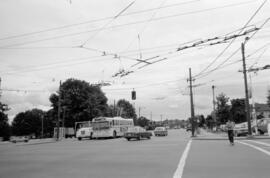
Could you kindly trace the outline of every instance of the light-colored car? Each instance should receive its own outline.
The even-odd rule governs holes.
[[[248,127],[247,122],[242,122],[244,123],[235,124],[234,130],[234,134],[236,137],[240,136],[244,136],[248,135]]]
[[[85,127],[78,129],[76,133],[76,137],[78,140],[82,140],[84,138],[92,139],[93,131],[92,127]]]
[[[29,140],[29,136],[11,136],[10,138],[10,142],[16,143],[19,142],[28,142]]]
[[[167,136],[168,134],[168,132],[166,128],[164,127],[156,127],[154,131],[154,135],[157,136]]]
[[[259,120],[258,119],[257,124],[258,131],[262,136],[263,134],[268,132],[268,125],[270,122],[270,118],[263,118]]]

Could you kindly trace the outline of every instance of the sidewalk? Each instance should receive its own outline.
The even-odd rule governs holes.
[[[228,137],[226,132],[210,132],[204,129],[200,129],[200,133],[196,135],[196,137],[191,138],[194,140],[228,140]],[[260,135],[256,135],[251,136],[235,137],[234,136],[235,140],[239,140],[254,139],[270,139],[270,136],[268,135],[262,135],[264,136]]]

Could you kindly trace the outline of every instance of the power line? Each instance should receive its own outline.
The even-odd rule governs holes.
[[[26,42],[20,43],[11,44],[2,46],[0,46],[0,48],[9,48],[15,46],[19,46],[29,44],[37,43],[39,42],[52,40],[56,39],[63,38],[67,37],[80,35],[86,33],[93,32],[105,29],[109,29],[118,28],[126,26],[135,25],[135,24],[144,23],[148,21],[149,20],[143,20],[141,21],[137,21],[129,23],[117,25],[112,26],[104,28],[100,28],[91,30],[84,31],[72,33],[46,38],[38,40],[34,40]],[[221,9],[238,6],[244,5],[250,3],[254,3],[254,1],[247,1],[249,2],[236,3],[222,6],[218,6],[213,8],[208,8],[200,10],[187,12],[183,13],[166,16],[164,16],[152,19],[152,21],[157,21],[175,17],[184,16],[188,15],[201,13],[216,10]]]
[[[235,40],[235,37],[224,49],[224,51],[223,49],[214,60],[202,70],[197,74],[193,77],[197,77],[212,66],[227,50],[232,44]],[[238,34],[242,33],[242,32],[248,25],[251,21],[257,14],[261,9],[267,1],[268,0],[265,0],[259,7],[255,12],[249,19],[245,24],[243,28],[242,29]]]
[[[229,60],[236,54],[241,50],[240,46],[239,49],[238,47],[236,51],[235,51],[227,58],[225,60],[212,70],[208,72],[204,73],[202,73],[196,77],[197,79],[205,77],[211,73],[219,69]],[[270,18],[269,18],[265,20],[263,24],[259,27],[257,31],[256,31],[250,36],[248,41],[246,41],[246,43],[257,34],[257,32],[265,26],[265,24],[267,24],[270,19]]]
[[[36,34],[47,32],[54,31],[58,30],[72,27],[77,26],[83,25],[96,22],[103,21],[111,19],[112,19],[116,16],[109,16],[111,17],[107,17],[96,19],[83,22],[71,24],[47,29],[33,32],[16,35],[0,38],[0,40],[4,40],[16,38],[33,35]],[[186,4],[195,3],[193,2],[201,1],[199,0],[191,0],[193,1],[189,1],[173,4],[168,5],[156,8],[152,8],[138,11],[131,12],[129,13],[123,14],[120,16],[128,16],[137,14],[144,13],[152,11],[159,9],[167,8],[181,5]]]
[[[102,27],[102,28],[88,38],[83,42],[81,46],[85,46],[88,41],[92,39],[97,35],[109,25],[120,16],[130,7],[134,4],[136,0],[132,2],[118,13],[107,23],[103,26]]]

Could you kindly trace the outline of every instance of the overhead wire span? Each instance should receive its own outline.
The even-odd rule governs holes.
[[[85,46],[89,40],[93,39],[96,35],[97,35],[109,25],[120,16],[130,7],[134,4],[136,0],[134,0],[134,1],[128,4],[128,6],[127,6],[118,13],[109,21],[107,22],[109,23],[104,24],[99,31],[98,31],[85,40],[82,44],[82,46]]]
[[[216,67],[208,72],[204,73],[202,73],[198,76],[200,77],[196,76],[198,77],[195,76],[195,78],[198,78],[197,79],[205,77],[211,73],[219,69],[229,60],[237,53],[241,50],[241,47],[239,47],[239,49],[238,47],[236,51],[235,51],[227,58],[221,63]],[[257,34],[259,30],[263,28],[265,25],[266,24],[269,22],[270,18],[269,18],[267,19],[266,19],[262,25],[250,36],[248,41],[245,42],[247,42],[251,39]]]
[[[90,20],[83,22],[77,23],[51,28],[46,29],[32,32],[21,34],[10,36],[0,38],[0,41],[5,40],[22,37],[33,35],[41,33],[53,31],[69,28],[78,26],[92,23],[102,21],[108,20],[113,18],[116,16],[109,16],[111,17],[107,17],[96,19]],[[201,0],[191,0],[193,1],[188,1],[172,4],[156,8],[151,8],[143,10],[137,11],[132,12],[123,14],[120,16],[128,16],[143,13],[150,12],[159,9],[168,8],[176,6],[179,6],[184,4],[188,4],[200,1]]]
[[[218,55],[213,61],[197,74],[193,77],[197,77],[201,74],[207,70],[222,56],[232,44],[235,40],[235,37]],[[257,14],[265,4],[268,1],[266,0],[259,6],[255,12],[249,19],[242,28],[239,32],[238,34],[242,33],[243,31],[249,24],[252,20]]]
[[[39,42],[46,41],[63,38],[68,37],[75,36],[83,34],[97,31],[105,29],[109,29],[118,28],[126,26],[133,25],[146,22],[149,20],[140,20],[142,21],[137,21],[124,24],[116,25],[104,28],[100,28],[91,30],[89,30],[78,32],[71,33],[57,36],[45,38],[37,40],[35,40],[19,43],[11,44],[0,46],[0,50],[2,48],[9,48],[15,46],[20,46],[28,44],[38,43]],[[246,1],[248,2],[236,3],[222,6],[218,6],[213,8],[208,8],[200,10],[187,12],[183,13],[165,16],[163,16],[156,18],[152,19],[152,21],[157,21],[180,16],[183,16],[195,14],[206,12],[220,9],[232,7],[239,6],[251,3],[253,3],[256,1]]]

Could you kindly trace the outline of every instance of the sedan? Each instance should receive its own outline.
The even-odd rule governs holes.
[[[128,141],[133,138],[139,140],[142,138],[145,138],[150,139],[152,135],[152,133],[147,131],[144,128],[137,126],[129,128],[128,128],[127,132],[124,135],[124,139],[125,137]]]
[[[28,142],[29,140],[29,136],[12,136],[11,135],[10,140],[12,143],[23,142]]]
[[[168,132],[166,128],[164,127],[156,127],[154,131],[155,136],[167,136],[168,134]]]

